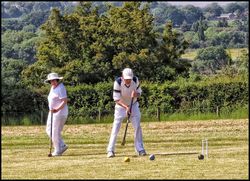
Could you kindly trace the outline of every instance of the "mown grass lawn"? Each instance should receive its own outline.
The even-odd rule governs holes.
[[[249,179],[249,164],[248,119],[241,119],[239,120],[218,120],[196,121],[179,121],[157,122],[142,122],[144,145],[148,154],[146,157],[138,157],[135,153],[133,145],[133,133],[132,124],[129,125],[127,139],[127,143],[124,147],[120,145],[124,131],[125,123],[123,124],[118,137],[116,149],[116,157],[112,158],[106,158],[106,149],[112,124],[95,124],[73,125],[65,125],[63,133],[64,140],[68,144],[69,148],[62,157],[48,157],[50,141],[45,133],[45,126],[3,126],[1,134],[2,138],[1,142],[2,150],[2,164],[1,179]],[[201,139],[208,138],[209,148],[209,153],[208,157],[201,161],[197,158],[201,151]],[[155,154],[156,158],[153,162],[148,159],[149,154]],[[123,161],[126,156],[130,157],[130,162]]]

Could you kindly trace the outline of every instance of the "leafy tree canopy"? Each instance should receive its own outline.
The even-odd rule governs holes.
[[[187,47],[187,44],[180,34],[172,30],[172,23],[167,23],[163,35],[158,35],[153,29],[153,17],[149,12],[149,6],[146,2],[143,6],[140,2],[125,2],[122,7],[107,6],[108,10],[106,14],[99,15],[98,11],[98,7],[94,7],[91,2],[81,2],[72,14],[62,15],[58,9],[53,9],[47,21],[40,27],[46,34],[37,49],[37,57],[38,61],[23,71],[23,78],[27,85],[38,86],[42,86],[40,79],[45,79],[47,74],[53,70],[65,76],[65,82],[74,85],[85,83],[89,83],[94,84],[103,81],[113,80],[115,76],[119,76],[121,71],[125,67],[131,67],[135,72],[139,72],[140,79],[159,81],[160,77],[154,76],[158,74],[164,75],[165,73],[170,76],[163,76],[169,79],[174,79],[175,75],[179,71],[186,71],[186,69],[180,69],[176,72],[176,67],[182,65],[177,62]],[[156,69],[160,66],[163,72]]]

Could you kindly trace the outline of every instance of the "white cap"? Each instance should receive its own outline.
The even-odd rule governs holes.
[[[123,78],[126,79],[133,79],[133,73],[132,69],[128,68],[125,68],[122,72]]]
[[[63,77],[59,77],[57,73],[50,73],[49,75],[48,73],[47,79],[43,82],[47,83],[51,80],[59,79],[63,79]]]

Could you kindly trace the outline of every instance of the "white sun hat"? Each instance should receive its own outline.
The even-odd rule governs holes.
[[[123,78],[126,79],[133,79],[133,73],[132,69],[128,68],[125,68],[122,72]]]
[[[47,79],[43,82],[48,83],[50,80],[63,79],[63,77],[59,77],[57,73],[50,73],[49,75],[48,73]]]

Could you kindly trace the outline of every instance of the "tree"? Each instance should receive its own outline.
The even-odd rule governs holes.
[[[228,23],[226,19],[224,17],[223,19],[218,21],[217,26],[218,27],[228,27]]]
[[[36,34],[32,32],[18,31],[13,31],[7,30],[2,36],[2,56],[8,58],[16,59],[20,59],[24,60],[28,63],[32,63],[34,61],[35,57],[34,57],[36,52],[35,49],[36,44],[38,40],[37,36]]]
[[[197,56],[195,57],[194,62],[191,69],[192,71],[201,73],[202,74],[215,74],[216,72],[216,71],[220,70],[228,65],[230,65],[232,60],[231,59],[224,48],[220,46],[216,46],[218,47],[209,47],[202,49],[197,52]]]
[[[64,68],[70,61],[74,61],[75,59],[79,59],[82,51],[81,42],[80,44],[81,38],[81,31],[79,31],[79,26],[77,17],[69,16],[63,17],[60,13],[58,9],[53,9],[49,18],[41,27],[45,34],[42,40],[39,44],[37,48],[37,56],[38,62],[37,62],[23,71],[23,76],[26,77],[34,76],[33,80],[25,80],[30,85],[36,85],[34,86],[43,85],[39,80],[43,74],[46,78],[46,76],[49,72],[57,70],[59,74],[66,74],[63,72]]]
[[[204,16],[208,19],[213,19],[219,16],[223,13],[223,9],[222,7],[217,4],[219,3],[212,3],[208,5],[203,9],[203,10],[205,14]]]
[[[239,62],[240,60],[239,65],[239,73],[243,73],[250,74],[248,73],[249,67],[249,52],[245,50],[242,50],[241,52],[241,56],[239,58]]]
[[[48,10],[46,11],[36,10],[38,11],[34,11],[26,15],[22,16],[21,20],[20,18],[20,23],[24,26],[32,24],[33,25],[37,28],[38,28],[43,24],[44,24],[46,20],[47,20],[49,15],[49,11]]]
[[[158,7],[153,10],[152,9],[152,14],[153,14],[155,18],[154,21],[156,25],[164,25],[168,21],[172,21],[175,26],[180,26],[186,18],[184,12],[176,7],[165,3],[161,3],[159,7]]]
[[[247,29],[245,25],[244,24],[244,20],[243,22],[237,19],[233,21],[233,24],[236,28],[236,30],[241,31],[243,31]]]
[[[199,22],[200,21],[197,21],[193,23],[191,29],[192,31],[197,32],[198,32]]]
[[[182,9],[182,10],[184,13],[186,22],[189,24],[192,24],[197,21],[202,17],[203,17],[203,15],[202,10],[198,7],[196,7],[192,5],[186,5],[188,6],[184,6]]]
[[[26,66],[27,68],[27,64],[24,60],[2,58],[1,65],[1,95],[2,99],[1,112],[29,112],[34,111],[33,97],[33,93],[24,87],[24,86],[21,80],[21,72]],[[17,103],[18,100],[18,105]]]
[[[181,30],[184,32],[189,31],[190,30],[190,26],[188,25],[186,21],[184,21],[181,26]]]
[[[161,81],[164,80],[169,79],[167,80],[172,80],[176,78],[176,75],[181,74],[186,71],[187,71],[188,64],[185,63],[180,61],[180,57],[188,46],[188,42],[177,32],[173,30],[171,21],[170,21],[166,23],[164,31],[162,37],[162,41],[160,41],[158,47],[155,52],[157,59],[158,62],[154,65],[154,69],[156,70],[155,75],[157,75],[161,72],[160,76],[164,77]],[[165,74],[165,76],[164,75],[161,74]]]
[[[233,13],[237,10],[239,10],[241,12],[245,11],[244,10],[244,8],[237,3],[229,3],[229,4],[225,6],[225,12],[228,13]]]
[[[170,9],[169,8],[168,16],[167,20],[171,20],[172,21],[174,26],[180,26],[183,22],[184,21],[186,20],[185,14],[179,9],[174,7]]]
[[[13,18],[16,18],[21,16],[22,14],[19,9],[15,6],[11,6],[9,10],[9,16]]]
[[[205,35],[204,31],[206,30],[208,26],[207,26],[206,22],[203,21],[203,18],[199,18],[201,19],[198,21],[198,36],[200,41],[205,41]]]
[[[113,55],[112,62],[115,74],[117,74],[121,71],[124,66],[129,66],[138,72],[142,71],[144,75],[140,78],[146,78],[145,73],[148,68],[145,68],[151,65],[150,61],[150,57],[153,49],[156,45],[155,35],[153,29],[153,17],[149,13],[149,7],[147,3],[140,9],[141,3],[137,2],[127,2],[121,7],[113,8],[108,12],[109,14],[108,19],[109,17],[110,24],[112,48],[114,53]],[[147,66],[144,62],[150,63]]]
[[[47,21],[40,27],[45,34],[37,47],[37,61],[22,72],[23,80],[27,86],[42,87],[41,76],[45,79],[47,74],[53,70],[64,76],[64,83],[72,85],[78,85],[86,83],[91,84],[95,84],[99,82],[113,80],[115,75],[119,75],[124,66],[132,68],[135,72],[139,72],[140,79],[161,81],[168,77],[172,80],[178,74],[185,72],[187,67],[184,61],[178,61],[181,55],[187,47],[187,43],[180,34],[176,32],[172,32],[172,24],[166,28],[163,36],[159,36],[154,30],[153,17],[149,12],[149,4],[137,2],[124,2],[121,7],[108,6],[107,12],[101,16],[98,12],[98,7],[94,7],[92,2],[80,2],[72,14],[62,15],[58,9],[52,9],[51,13]],[[29,77],[33,77],[32,81]]]
[[[245,50],[241,50],[240,55],[240,56],[236,58],[236,59],[232,61],[231,65],[227,66],[221,70],[221,74],[227,75],[227,76],[231,77],[235,76],[240,75],[247,78],[248,80],[248,74],[249,58],[249,53]]]
[[[1,75],[2,85],[8,85],[8,86],[13,88],[14,87],[19,87],[20,85],[21,72],[26,66],[27,68],[27,62],[24,61],[19,59],[12,59],[2,58],[1,65]]]

